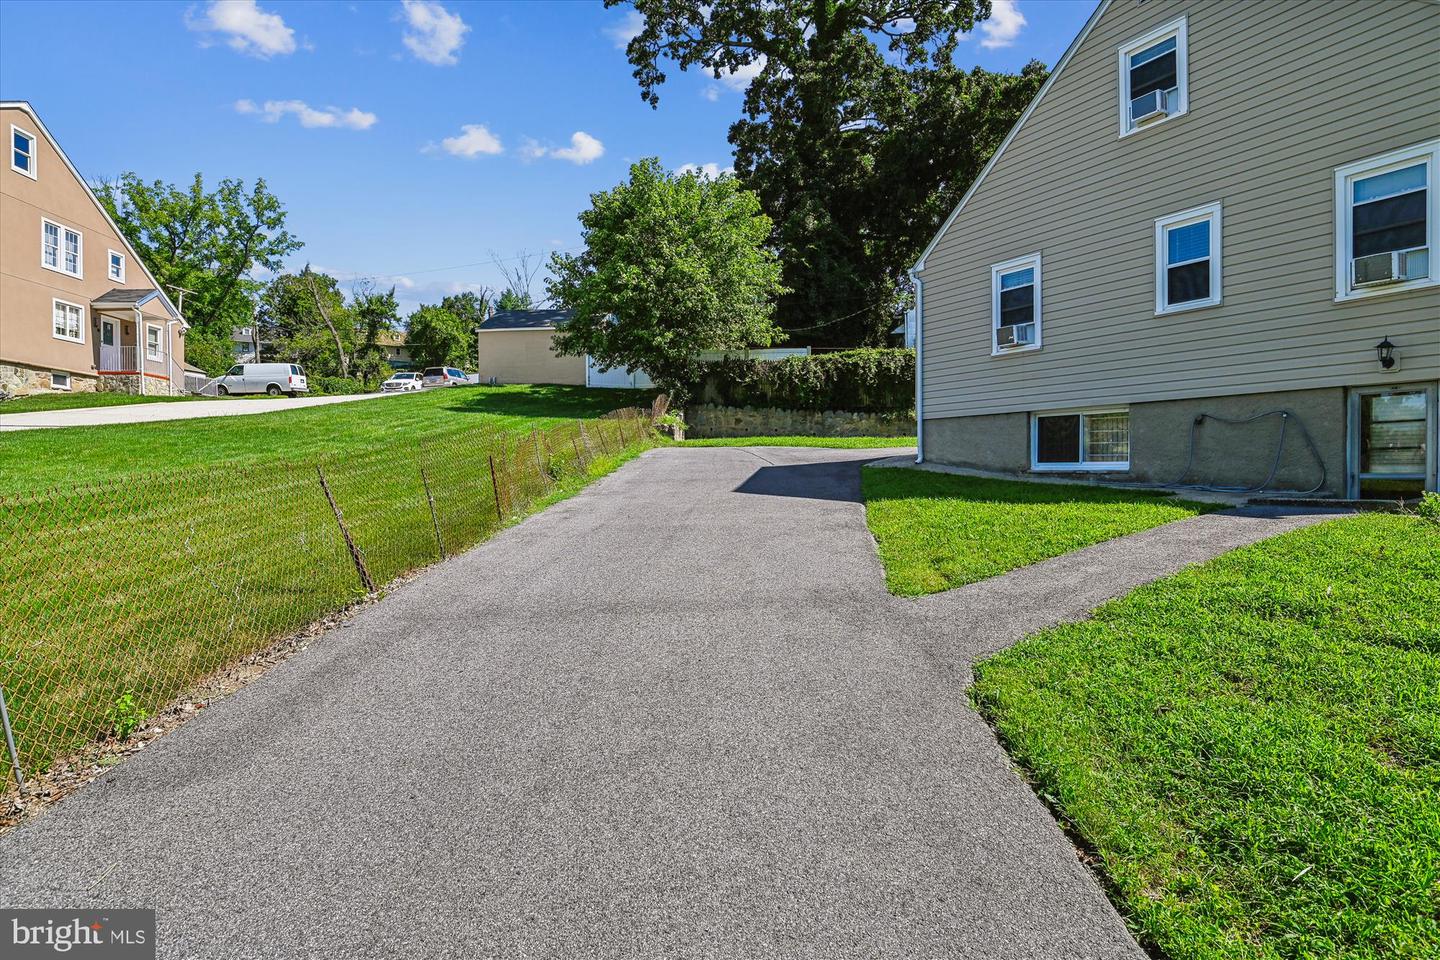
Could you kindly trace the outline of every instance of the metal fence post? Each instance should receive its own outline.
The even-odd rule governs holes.
[[[0,686],[0,722],[3,722],[3,727],[5,738],[12,764],[13,772],[18,786],[22,792],[25,786],[6,703],[3,686]]]
[[[532,434],[531,438],[534,451],[538,478],[545,482],[549,479],[544,466],[544,460],[542,456],[541,441],[538,431],[532,430]]]
[[[504,512],[501,503],[501,497],[493,455],[487,457],[489,464],[489,468],[492,481],[492,490],[494,495],[497,518],[503,520]]]
[[[321,487],[332,509],[345,542],[358,573],[362,584],[367,593],[376,593],[376,586],[367,567],[362,553],[352,537],[344,520],[342,512],[330,490],[321,465],[317,463],[316,468]]]
[[[447,555],[445,546],[438,521],[435,504],[424,466],[420,465],[419,470],[432,519],[432,523],[441,559],[445,559]]]

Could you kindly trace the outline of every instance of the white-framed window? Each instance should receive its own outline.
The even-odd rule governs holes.
[[[11,168],[33,180],[37,178],[36,166],[37,162],[37,139],[34,134],[12,124],[10,128]]]
[[[1037,471],[1124,471],[1129,469],[1130,451],[1130,425],[1128,408],[1119,407],[1034,413],[1031,417],[1031,469]]]
[[[1222,297],[1221,281],[1222,225],[1221,204],[1216,203],[1158,219],[1155,223],[1155,311],[1160,314],[1221,304]]]
[[[42,267],[78,278],[83,278],[83,236],[81,232],[50,220],[42,218]]]
[[[53,299],[53,327],[52,331],[54,338],[79,343],[84,343],[84,306],[57,299]]]
[[[1187,19],[1183,17],[1155,29],[1119,48],[1119,116],[1120,136],[1126,136],[1188,112],[1188,64]]]
[[[1440,279],[1440,266],[1436,262],[1437,223],[1440,219],[1440,192],[1436,188],[1436,177],[1440,167],[1440,139],[1338,168],[1335,172],[1335,247],[1336,300],[1346,300],[1435,285]]]
[[[164,352],[161,326],[146,324],[146,355],[148,360],[160,361],[164,360]]]
[[[112,249],[108,250],[107,265],[109,279],[124,283],[126,272],[125,256],[121,253]]]
[[[1041,255],[1036,253],[992,266],[992,356],[1037,349],[1041,346]]]
[[[71,377],[69,373],[58,371],[52,371],[51,376],[51,386],[53,390],[70,391],[72,387]]]

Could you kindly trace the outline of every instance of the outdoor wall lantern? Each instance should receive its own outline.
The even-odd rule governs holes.
[[[1383,369],[1388,370],[1394,367],[1396,362],[1393,355],[1395,345],[1389,341],[1388,336],[1375,346],[1379,363]]]

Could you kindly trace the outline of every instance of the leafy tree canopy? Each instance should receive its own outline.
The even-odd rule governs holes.
[[[686,386],[694,381],[701,351],[770,345],[780,333],[771,322],[774,298],[782,292],[779,261],[765,245],[772,226],[755,197],[729,176],[713,180],[690,174],[672,177],[654,157],[632,165],[628,181],[591,197],[592,207],[579,215],[585,249],[580,255],[552,254],[548,287],[551,298],[573,312],[573,318],[553,340],[559,353],[591,356],[604,368],[642,369],[662,388],[683,402]]]
[[[475,345],[470,319],[456,314],[443,306],[422,305],[409,316],[407,341],[412,358],[421,366],[442,366],[473,367],[472,355]]]
[[[472,335],[477,331],[480,325],[491,314],[491,293],[488,288],[478,291],[466,291],[446,296],[441,300],[440,307],[463,321]]]
[[[280,274],[272,279],[259,298],[255,317],[263,340],[271,341],[281,357],[301,363],[314,375],[349,376],[349,358],[354,354],[359,340],[354,316],[347,306],[335,278],[315,272],[307,266],[302,272]]]
[[[158,181],[147,183],[128,171],[115,180],[96,184],[96,194],[149,269],[174,300],[177,287],[186,289],[183,311],[193,330],[205,333],[212,340],[229,339],[232,327],[250,322],[256,295],[264,285],[252,276],[257,268],[279,272],[284,258],[303,245],[285,229],[286,212],[261,178],[251,188],[239,179],[222,179],[213,191],[207,191],[200,173],[184,188]]]
[[[497,303],[498,309],[502,311],[517,310],[526,310],[533,309],[533,300],[529,292],[518,292],[512,289],[507,289],[501,293]]]
[[[952,59],[960,38],[991,12],[986,0],[707,0],[605,0],[609,6],[630,2],[644,17],[644,27],[626,48],[644,99],[656,106],[666,62],[704,70],[717,78],[755,73],[744,98],[743,117],[730,128],[737,174],[744,186],[755,191],[774,224],[772,241],[780,251],[788,293],[778,302],[777,319],[797,343],[848,345],[882,344],[905,295],[907,270],[1043,82],[1046,68],[1034,61],[1018,75],[958,69]]]

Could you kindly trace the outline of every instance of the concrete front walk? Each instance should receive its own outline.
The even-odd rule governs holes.
[[[1208,516],[1171,525],[920,602],[889,597],[858,498],[859,464],[886,452],[766,448],[657,448],[573,498],[416,578],[288,662],[0,841],[0,904],[156,907],[162,957],[811,957],[1138,958],[1144,956],[1057,826],[965,700],[970,662],[987,651],[1195,559],[1316,520],[1317,516]]]
[[[0,431],[122,424],[257,414],[373,399],[400,394],[369,393],[337,396],[268,397],[141,403],[12,414],[8,413],[0,405]]]

